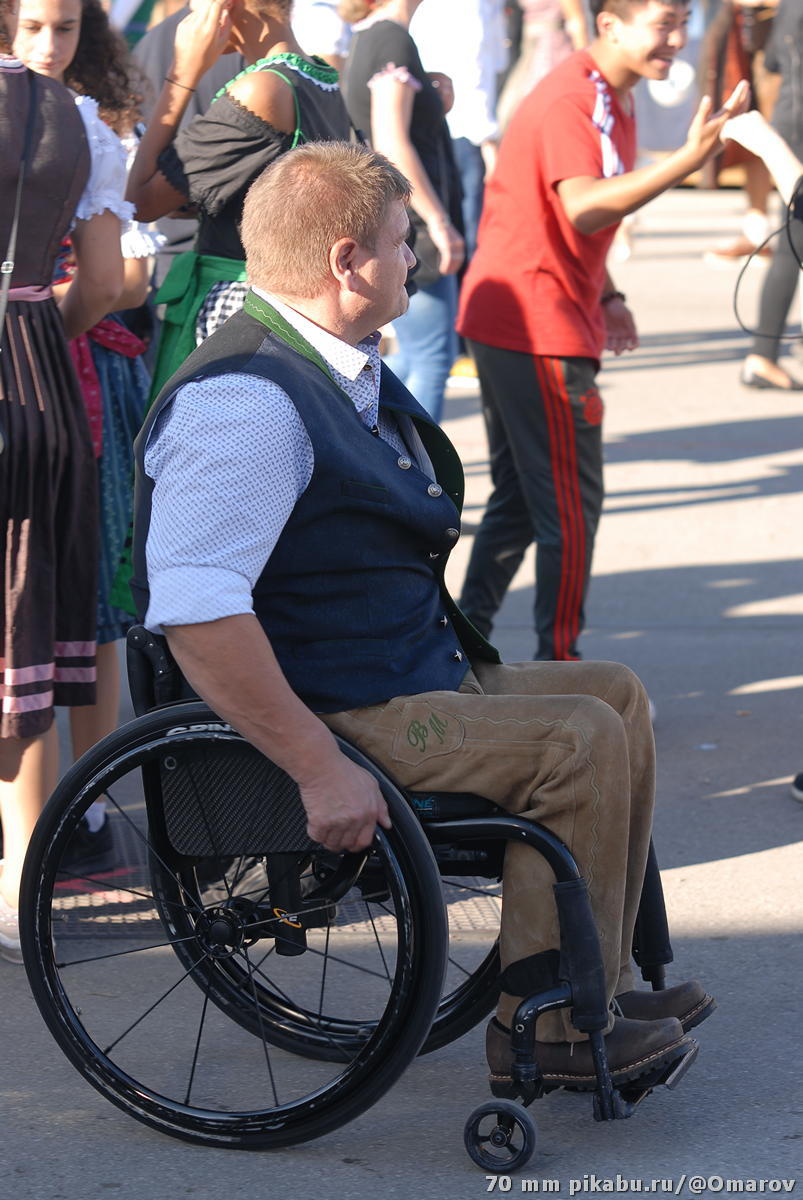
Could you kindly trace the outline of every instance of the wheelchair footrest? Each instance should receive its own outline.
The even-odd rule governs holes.
[[[636,1107],[659,1085],[674,1089],[680,1082],[697,1057],[699,1050],[699,1043],[693,1042],[688,1051],[679,1059],[665,1067],[630,1084],[622,1085],[618,1090],[618,1095],[628,1110],[615,1116],[630,1116]],[[603,1119],[597,1116],[597,1098],[595,1094],[594,1115],[596,1120]]]

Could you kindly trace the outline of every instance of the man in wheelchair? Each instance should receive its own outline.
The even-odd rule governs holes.
[[[250,289],[243,309],[198,348],[162,391],[139,438],[134,593],[147,628],[164,633],[186,679],[209,706],[298,782],[311,837],[333,852],[364,848],[389,815],[374,778],[340,752],[332,731],[355,743],[406,789],[480,793],[506,810],[542,822],[571,849],[587,881],[601,945],[610,1012],[605,1040],[613,1084],[629,1084],[683,1059],[694,1043],[687,1033],[711,1012],[715,1003],[695,981],[651,993],[634,990],[629,957],[652,829],[654,746],[645,691],[629,669],[613,663],[535,662],[506,665],[464,618],[444,589],[444,567],[459,534],[463,479],[459,459],[447,438],[379,359],[377,329],[404,313],[413,255],[407,244],[410,184],[388,161],[363,146],[331,143],[307,145],[280,159],[253,185],[245,205],[242,229]],[[501,949],[506,984],[486,1043],[492,1082],[502,1088],[511,1075],[510,1025],[521,995],[535,990],[546,960],[560,945],[552,872],[546,861],[523,845],[509,844],[505,857]],[[596,1081],[588,1039],[570,1023],[565,1007],[538,1018],[537,1058],[546,1083],[592,1089]]]

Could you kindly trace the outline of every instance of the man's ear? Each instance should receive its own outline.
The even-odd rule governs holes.
[[[596,22],[597,32],[600,37],[606,38],[611,41],[616,42],[619,18],[613,13],[604,10],[597,15]]]
[[[358,266],[359,247],[357,242],[350,238],[341,238],[332,245],[329,254],[329,264],[332,274],[342,289],[352,292],[358,290],[359,271]]]

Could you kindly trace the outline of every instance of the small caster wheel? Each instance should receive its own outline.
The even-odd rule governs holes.
[[[469,1155],[476,1165],[494,1173],[508,1173],[524,1166],[529,1160],[535,1150],[537,1133],[535,1121],[525,1108],[514,1102],[499,1099],[482,1104],[476,1108],[467,1121],[464,1130],[464,1142]]]

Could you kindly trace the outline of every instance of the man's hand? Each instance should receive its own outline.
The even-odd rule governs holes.
[[[387,829],[391,824],[386,805],[374,777],[343,754],[330,730],[292,691],[276,659],[267,636],[252,612],[196,624],[165,627],[169,646],[185,678],[212,709],[297,782],[308,820],[308,836],[334,852],[357,851],[371,844],[377,822]]]
[[[308,817],[307,830],[309,837],[333,852],[356,852],[371,845],[377,823],[387,830],[392,826],[386,804],[374,777],[336,749],[332,757],[328,757],[318,779],[311,783],[300,783],[301,798]]]
[[[687,136],[685,148],[693,158],[695,168],[701,166],[710,156],[721,148],[721,136],[728,120],[744,112],[749,102],[750,93],[749,84],[743,79],[737,85],[721,109],[712,114],[712,102],[710,96],[704,96],[691,123]]]
[[[632,351],[638,347],[639,341],[633,315],[624,302],[615,296],[602,306],[603,315],[606,329],[606,337],[605,348],[618,356],[626,351]]]

